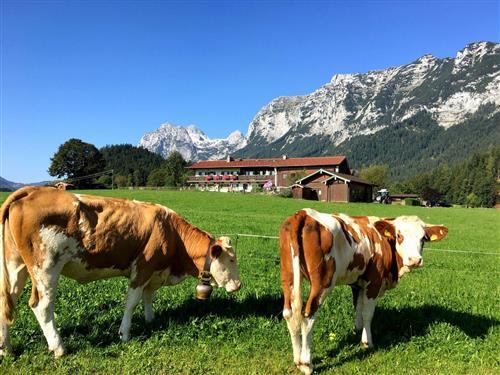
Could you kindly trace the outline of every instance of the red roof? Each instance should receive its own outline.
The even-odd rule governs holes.
[[[322,166],[339,165],[347,158],[344,156],[332,156],[328,157],[315,157],[293,158],[286,158],[248,159],[237,159],[229,161],[225,160],[203,160],[195,163],[188,168],[193,169],[204,169],[227,168],[256,167],[301,167]]]

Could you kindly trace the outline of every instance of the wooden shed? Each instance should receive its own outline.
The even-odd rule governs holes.
[[[293,198],[323,201],[342,202],[372,202],[373,184],[356,176],[328,171],[329,170],[320,169],[297,181],[292,187]]]

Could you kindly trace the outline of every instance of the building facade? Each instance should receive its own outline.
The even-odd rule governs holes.
[[[188,167],[193,173],[188,179],[188,185],[200,189],[231,191],[250,191],[255,188],[277,188],[290,187],[295,181],[320,169],[345,174],[350,174],[350,170],[345,156],[290,158],[284,156],[280,158],[252,159],[234,159],[229,157],[225,160],[206,160],[200,161]]]
[[[293,198],[302,199],[337,202],[371,202],[373,199],[373,183],[352,175],[320,169],[297,181],[292,187]]]

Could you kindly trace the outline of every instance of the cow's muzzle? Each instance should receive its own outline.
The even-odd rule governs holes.
[[[423,261],[422,257],[418,256],[419,257],[409,257],[406,266],[413,269],[413,268],[417,268],[423,266]]]
[[[228,282],[225,287],[227,292],[231,293],[234,292],[235,292],[241,289],[241,281],[237,280],[232,280]]]

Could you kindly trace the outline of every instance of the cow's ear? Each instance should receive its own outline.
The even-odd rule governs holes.
[[[226,236],[222,236],[217,239],[217,242],[221,243],[223,247],[227,248],[232,247],[231,243],[231,239],[230,238]]]
[[[222,253],[222,247],[219,245],[216,244],[212,246],[210,250],[210,254],[212,259],[217,259]]]
[[[387,238],[391,240],[394,240],[396,235],[395,232],[395,228],[392,224],[385,220],[380,220],[376,222],[375,221],[374,225],[377,230],[382,236]]]
[[[425,231],[425,235],[424,240],[433,242],[442,240],[446,236],[448,232],[448,228],[444,226],[440,225],[426,225],[424,229]]]

